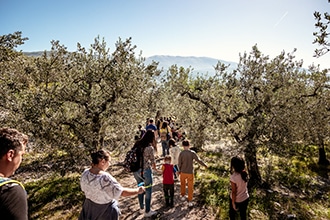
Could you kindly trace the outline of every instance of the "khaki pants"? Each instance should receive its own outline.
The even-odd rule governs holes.
[[[194,176],[193,174],[181,173],[180,176],[180,186],[181,196],[185,196],[186,192],[186,183],[188,186],[188,201],[192,201],[194,188]]]

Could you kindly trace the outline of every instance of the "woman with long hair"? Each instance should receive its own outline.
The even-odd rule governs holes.
[[[169,155],[169,146],[168,142],[171,136],[171,128],[169,126],[167,121],[164,121],[159,131],[160,133],[161,142],[162,148],[162,156],[165,157],[165,155]]]
[[[145,193],[138,195],[139,204],[140,206],[140,210],[143,211],[144,209],[144,217],[148,217],[152,216],[158,212],[151,210],[151,204],[152,190],[153,180],[152,169],[156,170],[156,165],[155,161],[154,152],[153,142],[155,139],[155,135],[153,130],[147,130],[143,137],[135,142],[134,147],[138,147],[142,156],[141,160],[142,160],[141,168],[137,171],[133,173],[134,177],[136,180],[138,185],[144,185],[145,189]]]

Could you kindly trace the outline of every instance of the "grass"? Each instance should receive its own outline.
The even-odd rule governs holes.
[[[54,174],[54,175],[46,179],[39,180],[27,183],[25,187],[28,194],[29,211],[31,220],[36,219],[77,219],[81,206],[84,196],[80,188],[79,184],[79,180],[80,176],[76,174],[63,177]]]
[[[295,217],[297,219],[330,219],[330,189],[329,180],[324,179],[319,175],[321,171],[328,174],[330,170],[329,167],[322,167],[317,165],[317,159],[311,155],[314,151],[310,149],[305,149],[300,146],[295,150],[296,154],[286,154],[280,155],[272,154],[264,155],[259,155],[260,170],[263,180],[267,182],[267,185],[271,186],[270,189],[265,189],[257,188],[249,191],[250,201],[248,209],[250,219],[286,219]],[[229,166],[228,162],[224,160],[225,156],[208,152],[200,157],[206,158],[210,168],[206,170],[202,173],[197,170],[196,177],[196,183],[200,189],[201,195],[201,202],[213,207],[219,219],[228,219],[229,203]]]

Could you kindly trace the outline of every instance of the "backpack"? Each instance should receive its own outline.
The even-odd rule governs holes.
[[[135,145],[126,153],[126,156],[123,164],[125,172],[135,172],[139,170],[139,169],[143,167],[143,157],[141,148]]]
[[[166,130],[163,128],[160,129],[160,134],[161,140],[167,140],[168,141],[171,137],[167,126]]]
[[[13,180],[9,178],[2,178],[1,176],[0,181],[0,187],[6,184],[11,183],[15,183],[19,185],[25,190],[24,186],[19,181]]]

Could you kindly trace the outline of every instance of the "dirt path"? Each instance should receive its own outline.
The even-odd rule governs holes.
[[[144,218],[144,213],[139,213],[139,206],[137,196],[129,197],[121,197],[119,200],[119,206],[122,213],[120,218],[121,220],[142,219],[176,220],[178,219],[183,220],[195,220],[204,219],[211,220],[215,219],[213,215],[210,214],[211,210],[208,208],[202,206],[198,201],[199,193],[197,189],[195,188],[193,200],[194,204],[192,208],[188,207],[188,203],[180,201],[180,182],[178,181],[175,182],[175,189],[174,208],[166,208],[163,194],[162,185],[162,176],[154,171],[153,180],[154,182],[151,205],[151,208],[159,213],[159,215],[152,218]],[[125,187],[136,187],[136,181],[131,173],[125,173],[121,166],[114,166],[109,172]],[[163,161],[158,159],[157,164],[158,168]],[[161,154],[160,146],[158,146],[158,153]]]

